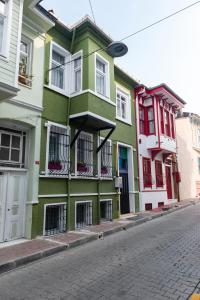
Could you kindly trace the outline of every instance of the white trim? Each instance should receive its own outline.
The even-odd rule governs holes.
[[[45,124],[46,127],[51,126],[59,127],[67,130],[70,130],[70,126],[66,125],[66,126],[55,122],[49,121],[48,120]]]
[[[73,118],[82,116],[87,115],[95,117],[100,120],[104,121],[111,124],[112,125],[116,126],[116,123],[111,121],[108,119],[100,116],[96,114],[89,111],[85,111],[85,112],[78,113],[70,115],[69,118],[71,119]]]
[[[83,79],[83,50],[79,50],[78,52],[74,53],[71,57],[72,62],[71,65],[71,73],[70,71],[72,79],[71,81],[72,85],[70,88],[70,94],[73,95],[73,93],[78,93],[82,91]],[[81,61],[80,69],[81,73],[81,74],[80,90],[79,91],[75,91],[74,86],[75,81],[74,72],[75,72],[74,67],[74,60],[80,57]]]
[[[44,209],[43,224],[43,236],[45,236],[45,231],[46,217],[46,210],[47,206],[55,206],[53,205],[57,206],[55,205],[59,206],[63,205],[67,205],[67,203],[65,202],[62,202],[58,203],[54,203],[44,204]]]
[[[37,0],[35,0],[31,2],[29,6],[30,9],[38,16],[42,19],[49,25],[52,27],[56,24],[52,21],[38,10],[36,7],[36,5],[37,5],[39,1]]]
[[[93,201],[91,200],[84,200],[82,201],[75,201],[75,229],[79,228],[77,226],[76,219],[77,215],[76,210],[77,212],[77,204],[88,203],[92,203],[91,209],[91,213],[90,220],[92,225],[93,219]]]
[[[133,126],[135,125],[130,122],[125,120],[127,119],[125,119],[121,118],[117,116],[116,117],[115,119],[124,123],[131,126],[133,125]]]
[[[15,80],[15,86],[18,87],[18,74],[19,68],[20,52],[21,35],[22,29],[22,23],[23,7],[23,0],[20,0],[19,16],[18,29],[17,47],[16,56],[16,63]]]
[[[38,198],[61,198],[66,197],[69,195],[67,194],[47,194],[45,195],[38,195]]]
[[[94,71],[95,77],[95,92],[97,95],[101,95],[108,99],[110,99],[110,72],[109,61],[104,58],[104,57],[99,54],[97,54],[96,51],[94,56],[95,60],[94,65],[95,69],[95,73]],[[105,76],[106,82],[105,81],[106,88],[105,86],[106,90],[105,88],[106,93],[107,94],[103,95],[97,92],[96,85],[96,70],[97,72],[96,64],[96,60],[98,59],[105,65],[106,71]]]
[[[3,100],[9,103],[14,104],[18,106],[27,108],[33,110],[41,112],[43,111],[43,107],[41,107],[31,104],[24,102],[14,98],[15,99],[11,98],[13,99],[9,99]]]
[[[46,194],[42,195],[38,195],[38,198],[63,198],[68,197],[68,194]],[[69,195],[71,196],[69,197],[81,197],[94,196],[98,196],[98,193],[74,193]],[[115,195],[119,194],[116,192],[109,192],[107,193],[100,193],[100,196]],[[137,191],[136,193],[138,193]]]
[[[77,96],[87,93],[90,93],[99,98],[114,106],[116,106],[116,103],[115,103],[106,97],[102,95],[97,93],[94,91],[90,89],[86,89],[80,92],[74,93],[71,95],[71,97],[72,99]]]
[[[100,193],[101,196],[106,195],[115,195],[119,193],[117,192],[110,192],[108,193]]]

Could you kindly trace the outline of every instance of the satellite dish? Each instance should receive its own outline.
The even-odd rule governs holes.
[[[124,43],[120,42],[112,42],[112,43],[108,45],[107,50],[106,50],[109,55],[114,58],[115,57],[119,57],[123,56],[128,52],[128,48]]]

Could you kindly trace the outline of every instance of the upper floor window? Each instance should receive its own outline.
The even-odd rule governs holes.
[[[140,129],[140,134],[145,134],[145,112],[144,107],[140,105],[139,108],[139,115]]]
[[[175,134],[174,123],[174,117],[172,113],[171,115],[171,133],[173,140],[175,138]]]
[[[6,1],[4,0],[0,0],[0,53],[2,52],[2,48],[4,33],[5,24],[6,16]]]
[[[143,177],[144,187],[152,187],[152,182],[151,167],[151,159],[149,158],[143,158]]]
[[[78,91],[82,90],[82,57],[79,51],[78,53],[73,55],[72,58],[72,92],[80,92]]]
[[[108,97],[109,91],[109,81],[108,66],[108,62],[98,55],[96,55],[96,92],[104,96]]]
[[[200,129],[198,127],[197,132],[197,145],[200,146]]]
[[[48,129],[47,144],[47,154],[46,173],[50,174],[51,175],[68,175],[69,169],[69,160],[70,162],[69,155],[69,127],[58,124],[49,122],[47,124]]]
[[[31,86],[32,79],[31,70],[31,60],[32,44],[30,40],[24,37],[23,36],[21,41],[20,48],[20,55],[19,70],[19,74],[18,78],[19,82],[26,85]]]
[[[139,108],[139,114],[140,130],[140,134],[149,135],[154,134],[155,132],[155,128],[154,111],[153,106],[147,107],[140,105]]]
[[[77,140],[76,149],[77,155],[76,159],[77,163],[76,166],[77,174],[80,176],[93,176],[93,135],[85,132],[81,132]]]
[[[198,169],[200,175],[200,157],[198,157]]]
[[[12,130],[9,131],[5,129],[0,129],[0,166],[15,167],[20,168],[24,168],[25,164],[25,152],[26,134],[25,132],[15,131],[16,130],[10,131]]]
[[[112,177],[112,145],[111,140],[107,140],[106,142],[101,149],[100,154],[101,154],[100,159],[100,176],[103,177]],[[101,143],[102,141],[104,139],[101,139]]]
[[[167,111],[165,111],[165,134],[170,137],[170,125],[169,112]]]
[[[131,110],[130,99],[130,95],[129,95],[117,88],[117,117],[126,122],[131,122]]]
[[[153,107],[148,107],[147,110],[147,116],[148,120],[147,123],[148,121],[147,127],[148,125],[148,134],[150,135],[155,133],[155,129],[154,116],[154,111]]]
[[[163,177],[162,166],[162,162],[160,161],[155,161],[155,166],[156,182],[156,187],[163,187]]]
[[[161,133],[164,134],[164,120],[163,111],[163,107],[160,106],[160,119]]]

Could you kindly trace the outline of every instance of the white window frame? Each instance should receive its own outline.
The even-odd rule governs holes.
[[[131,116],[132,115],[131,108],[131,100],[130,91],[129,91],[125,89],[120,86],[116,85],[116,119],[117,119],[130,125],[132,125]],[[118,93],[125,98],[126,108],[126,115],[125,119],[122,115],[122,100],[120,100],[120,111],[118,111]]]
[[[200,128],[197,128],[197,147],[200,147]]]
[[[70,82],[70,64],[66,62],[70,61],[70,59],[71,57],[69,52],[65,49],[56,43],[52,41],[51,40],[50,46],[50,50],[49,69],[49,86],[52,90],[56,91],[65,95],[67,95],[69,94]],[[60,88],[52,84],[52,71],[54,71],[50,69],[52,69],[52,56],[53,50],[64,57],[65,57],[65,64],[63,67],[64,71],[63,86],[64,84],[63,88]]]
[[[45,236],[45,232],[46,218],[46,208],[49,206],[65,206],[65,209],[67,204],[66,202],[61,202],[59,203],[52,203],[46,204],[44,205],[44,209],[43,224],[43,236]],[[67,228],[67,217],[66,220],[66,225],[65,223],[66,228],[65,229]]]
[[[32,57],[33,45],[33,41],[25,36],[23,35],[22,34],[21,41],[22,41],[27,44],[28,52],[29,53],[22,52],[20,49],[20,55],[21,53],[25,56],[27,56],[27,70],[28,68],[27,74],[24,75],[26,76],[20,75],[20,73],[17,74],[19,74],[18,76],[26,77],[27,75],[27,84],[25,85],[30,86],[31,86],[32,82],[31,74],[32,70]],[[19,83],[21,84],[20,81]],[[19,60],[20,62],[20,59]]]
[[[91,205],[90,210],[91,208],[90,214],[91,212],[90,217],[90,223],[92,226],[93,218],[93,201],[91,200],[87,200],[83,201],[76,201],[75,204],[75,229],[80,229],[77,225],[77,204],[79,204],[90,203]],[[91,225],[89,225],[84,226],[87,227]]]
[[[99,177],[107,179],[110,178],[112,179],[112,169],[113,165],[112,161],[113,157],[111,154],[111,169],[109,169],[109,173],[111,170],[111,174],[106,175],[108,176],[103,176],[101,172],[101,155],[102,147],[101,149],[98,154],[99,154],[98,157],[98,171]],[[107,143],[107,141],[110,145],[111,153],[112,151],[112,141],[113,140],[109,139],[105,142]],[[104,139],[103,137],[100,137],[99,141],[99,145],[101,144]]]
[[[12,17],[12,12],[13,0],[5,0],[6,4],[6,13],[4,17],[3,35],[2,42],[2,49],[0,49],[0,57],[7,58],[9,57],[9,53],[10,37],[11,33]]]
[[[78,140],[81,136],[81,134],[83,134],[87,136],[91,139],[91,143],[93,143],[93,134],[83,131],[82,130],[76,141],[75,146],[75,176],[85,177],[86,175],[86,178],[88,174],[89,177],[94,177],[89,174],[93,174],[94,176],[93,172],[94,166],[93,167],[94,159],[93,160],[94,153],[94,148],[93,150],[90,155],[91,155],[91,167],[90,167],[91,169],[87,172],[80,172],[77,170],[78,156]],[[81,175],[81,173],[83,174],[85,175]],[[77,130],[76,131],[77,133]]]
[[[50,174],[48,166],[49,164],[49,151],[50,141],[51,127],[57,127],[66,130],[66,132],[70,137],[70,127],[68,126],[61,125],[61,124],[48,121],[45,125],[47,128],[47,132],[46,149],[46,153],[45,170],[45,175],[50,177],[54,176],[58,176],[62,177],[65,175],[59,174],[60,173],[55,171],[54,174]],[[68,160],[69,165],[70,163],[70,146],[66,155],[67,155],[69,159]],[[68,166],[67,166],[68,168],[70,167]]]
[[[95,54],[94,56],[95,60],[95,92],[99,95],[103,97],[107,97],[106,98],[110,99],[110,77],[109,66],[109,62],[104,58],[100,55],[96,53]],[[97,90],[97,72],[101,73],[101,75],[105,76],[105,94],[99,93]],[[97,60],[98,60],[105,65],[105,75],[99,70],[97,70],[97,63],[96,65]]]
[[[72,65],[71,68],[71,79],[72,77],[71,84],[71,91],[72,95],[74,93],[78,93],[82,91],[83,74],[83,51],[81,50],[71,56],[72,63],[70,64]],[[75,73],[78,71],[80,71],[81,75],[80,76],[80,89],[78,90],[75,89]],[[76,68],[75,69],[75,64],[74,60],[78,59],[79,57],[81,60],[80,66]]]

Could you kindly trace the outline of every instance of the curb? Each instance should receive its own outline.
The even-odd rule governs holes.
[[[65,250],[79,246],[99,239],[113,234],[142,224],[152,220],[169,214],[182,209],[186,208],[190,206],[199,204],[199,202],[190,202],[188,204],[169,209],[168,211],[164,211],[151,216],[148,216],[135,221],[131,221],[130,223],[125,224],[121,224],[117,227],[100,233],[94,233],[88,236],[72,242],[68,244],[65,244],[61,245],[42,251],[23,257],[17,258],[17,259],[13,261],[9,261],[0,265],[0,274],[10,271],[14,269],[25,265],[31,262],[42,259],[42,258],[50,256]]]

